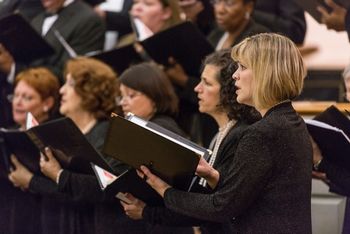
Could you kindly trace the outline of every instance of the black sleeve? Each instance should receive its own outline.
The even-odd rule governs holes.
[[[225,222],[239,215],[252,204],[261,191],[266,185],[272,173],[273,160],[268,137],[262,134],[250,132],[241,139],[234,157],[229,157],[232,159],[226,163],[227,176],[224,178],[220,177],[219,183],[215,192],[211,194],[201,194],[193,193],[177,190],[173,188],[166,190],[164,197],[165,206],[175,212],[185,215],[214,222]]]
[[[278,12],[269,12],[264,10],[256,9],[254,11],[253,16],[256,21],[272,30],[274,32],[280,32],[284,34],[294,41],[297,44],[302,44],[304,40],[306,32],[306,22],[304,13],[303,9],[298,6],[293,0],[281,0],[277,3]],[[262,1],[268,1],[264,0]]]
[[[64,169],[59,178],[58,190],[63,193],[68,195],[73,201],[78,201],[97,202],[105,200],[104,194],[100,188],[96,177],[92,175],[89,175],[74,173]]]
[[[53,198],[65,199],[69,197],[63,193],[59,192],[58,185],[53,181],[45,177],[34,175],[31,180],[29,186],[29,190],[32,192],[37,193],[41,195],[55,197]]]
[[[142,215],[144,220],[153,225],[170,226],[184,227],[191,226],[198,226],[205,221],[194,218],[176,213],[170,210],[165,207],[154,207],[146,206],[143,211]]]

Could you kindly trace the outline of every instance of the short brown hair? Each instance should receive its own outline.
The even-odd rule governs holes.
[[[79,57],[70,60],[67,62],[65,70],[65,75],[70,74],[75,82],[75,86],[74,86],[76,93],[82,98],[82,108],[87,111],[93,114],[96,119],[106,119],[113,112],[118,111],[116,104],[116,98],[119,94],[118,82],[116,73],[112,69],[112,68],[100,61],[92,58]]]
[[[255,107],[262,108],[269,108],[282,101],[289,99],[291,100],[295,98],[301,93],[303,86],[303,82],[306,75],[306,71],[300,52],[294,43],[287,37],[273,33],[262,33],[247,38],[232,48],[232,58],[252,70],[253,74],[253,79],[255,84],[253,94],[253,102]]]
[[[31,68],[23,71],[19,73],[16,77],[15,82],[15,87],[21,81],[23,81],[33,88],[40,96],[43,101],[50,97],[54,98],[54,103],[53,107],[49,111],[50,115],[54,114],[57,110],[59,95],[59,89],[60,87],[58,79],[51,71],[46,68],[42,67],[35,68]]]
[[[128,87],[141,92],[144,94],[154,102],[156,106],[156,114],[163,114],[174,115],[178,110],[178,99],[176,95],[173,87],[171,83],[163,71],[157,66],[153,64],[149,63],[140,63],[140,64],[132,66],[126,70],[124,72],[120,77],[120,83]]]

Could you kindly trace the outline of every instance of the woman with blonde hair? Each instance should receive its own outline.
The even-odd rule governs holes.
[[[293,108],[291,101],[300,94],[306,72],[299,50],[291,40],[281,35],[264,33],[247,38],[233,48],[232,53],[233,58],[240,66],[234,74],[237,98],[237,102],[254,107],[262,116],[261,120],[249,126],[233,151],[229,163],[230,167],[224,177],[202,158],[197,168],[197,173],[212,184],[216,185],[214,194],[197,194],[176,190],[149,171],[146,167],[142,166],[140,176],[145,176],[146,181],[164,198],[165,206],[175,212],[192,217],[215,222],[231,222],[234,233],[311,233],[311,183],[312,149],[309,137],[304,121]]]

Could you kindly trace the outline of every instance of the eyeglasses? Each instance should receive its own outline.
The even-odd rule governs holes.
[[[138,92],[136,93],[132,93],[124,96],[120,96],[116,97],[116,101],[117,105],[122,105],[120,104],[124,101],[125,102],[129,102],[136,97],[139,96],[143,95],[144,94]]]
[[[224,4],[226,7],[230,7],[234,5],[237,1],[235,0],[211,0],[212,5],[223,3],[224,3]]]
[[[20,99],[24,102],[28,102],[32,101],[34,97],[30,95],[26,95],[12,94],[13,95],[8,95],[7,98],[9,102],[13,102],[18,99]]]

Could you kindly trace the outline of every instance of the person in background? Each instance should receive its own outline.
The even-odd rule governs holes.
[[[212,31],[215,26],[215,22],[214,11],[213,7],[210,1],[208,0],[179,0],[179,4],[182,10],[185,15],[186,20],[188,20],[194,23],[205,36],[206,36]]]
[[[100,6],[96,6],[94,7],[94,11],[105,21],[106,25],[106,29],[109,31],[117,31],[118,33],[118,37],[121,37],[132,32],[132,28],[131,26],[129,12],[134,1],[130,0],[124,0],[122,8],[119,12],[107,11],[102,10]],[[120,3],[116,2],[116,6]]]
[[[271,33],[262,33],[245,39],[232,49],[232,58],[238,62],[239,67],[233,75],[235,82],[237,98],[237,102],[254,107],[261,114],[262,119],[249,126],[239,140],[228,165],[227,172],[224,176],[202,158],[197,168],[197,173],[206,180],[211,187],[215,189],[214,193],[208,194],[191,193],[175,189],[155,175],[145,166],[140,167],[140,174],[164,199],[165,206],[175,212],[195,218],[216,222],[231,222],[233,233],[311,233],[311,183],[312,149],[305,123],[292,107],[291,100],[297,97],[301,92],[306,72],[300,52],[291,40],[283,36]]]
[[[172,86],[169,80],[161,69],[154,64],[148,63],[140,63],[140,64],[132,66],[123,73],[120,77],[120,89],[121,95],[119,98],[118,103],[121,107],[125,115],[130,112],[146,120],[153,122],[178,134],[184,136],[184,133],[177,124],[174,119],[178,112],[178,99]]]
[[[215,0],[214,3],[214,7],[215,17],[218,28],[215,29],[209,34],[208,39],[213,46],[217,50],[230,48],[245,38],[252,35],[259,33],[266,32],[270,32],[267,28],[261,25],[256,23],[251,17],[254,8],[255,0]]]
[[[34,68],[25,70],[18,74],[15,81],[15,87],[14,94],[12,98],[13,113],[14,121],[16,125],[15,127],[25,131],[26,117],[28,112],[32,113],[39,123],[45,122],[52,118],[57,110],[59,85],[57,78],[50,71],[45,68]],[[19,184],[12,185],[8,179],[12,180],[12,175],[25,173],[21,167],[14,166],[8,176],[4,168],[0,168],[0,188],[1,192],[0,197],[0,233],[16,234],[27,233],[40,234],[40,197],[34,194],[27,193],[19,189]]]
[[[319,5],[318,10],[322,15],[322,22],[326,25],[328,29],[333,29],[337,31],[347,31],[348,36],[350,41],[350,13],[349,9],[350,7],[347,9],[344,7],[337,4],[332,0],[325,0],[325,2],[332,10],[333,11],[329,12],[324,7],[320,6]]]
[[[260,118],[259,114],[252,108],[244,105],[238,104],[236,98],[234,82],[232,79],[232,74],[237,68],[237,64],[233,62],[230,56],[230,50],[221,50],[210,55],[204,60],[202,75],[200,83],[194,88],[199,98],[199,108],[200,112],[209,114],[216,120],[219,126],[219,131],[212,140],[210,149],[214,152],[209,160],[210,164],[219,171],[224,178],[227,172],[226,168],[228,167],[227,163],[232,163],[229,159],[232,155],[232,152],[236,146],[239,139],[247,126]],[[202,233],[227,233],[231,232],[230,222],[222,223],[207,222],[199,219],[195,219],[177,214],[164,207],[156,207],[148,206],[144,202],[132,197],[129,195],[132,204],[128,204],[122,203],[126,214],[133,219],[143,219],[151,223],[169,226],[173,226],[200,225]],[[198,177],[191,191],[201,193],[212,193],[216,190],[210,184],[206,185],[206,182]]]
[[[330,162],[322,156],[322,153],[318,146],[316,142],[312,138],[313,152],[313,162],[314,164],[312,173],[314,178],[322,180],[328,184],[330,191],[348,197],[347,199],[344,218],[343,225],[343,229],[342,233],[345,234],[350,233],[350,199],[349,201],[350,193],[350,171],[331,162]],[[346,91],[346,100],[350,102],[350,65],[344,70],[343,75]]]
[[[32,27],[54,48],[55,52],[54,54],[48,57],[32,61],[28,64],[21,64],[16,62],[11,55],[7,56],[8,51],[2,46],[0,52],[0,61],[5,60],[4,66],[0,62],[0,71],[8,76],[8,82],[13,83],[13,74],[15,74],[26,66],[32,67],[35,66],[43,66],[48,68],[58,77],[60,81],[63,81],[62,75],[64,63],[72,56],[64,47],[55,35],[55,31],[58,31],[59,33],[72,49],[79,55],[84,55],[88,53],[95,52],[103,49],[105,28],[103,22],[91,8],[91,7],[79,0],[40,0],[45,10],[41,12],[31,20]]]
[[[83,234],[96,233],[111,233],[111,229],[117,228],[116,222],[118,222],[117,213],[114,207],[119,205],[117,202],[109,204],[104,204],[91,202],[74,197],[66,191],[61,191],[61,187],[68,187],[73,188],[77,191],[89,191],[84,190],[91,180],[96,181],[95,177],[91,175],[80,174],[66,169],[62,169],[49,148],[44,150],[48,160],[44,160],[42,155],[40,162],[41,170],[46,177],[39,175],[35,175],[14,159],[13,163],[26,174],[12,173],[10,175],[11,181],[22,188],[41,195],[41,227],[42,233],[59,234],[68,233],[79,233]],[[104,139],[108,126],[107,118],[110,116],[111,112],[116,112],[118,109],[115,102],[115,98],[118,94],[118,83],[117,76],[110,67],[101,62],[91,58],[78,57],[67,62],[65,71],[66,83],[60,88],[61,100],[61,104],[59,110],[62,115],[70,118],[86,137],[93,147],[100,151],[103,145]],[[105,159],[113,167],[123,166],[107,158]]]
[[[280,33],[288,37],[298,45],[302,45],[305,38],[306,32],[306,22],[305,18],[304,11],[294,0],[257,0],[253,14],[253,18],[256,22],[265,26],[272,32]]]
[[[181,22],[180,15],[181,10],[178,4],[177,0],[135,0],[131,6],[130,15],[134,18],[139,20],[154,34],[173,26],[180,22]],[[135,32],[132,33],[121,38],[117,45],[119,47],[132,43],[136,42],[137,38],[136,37]]]

